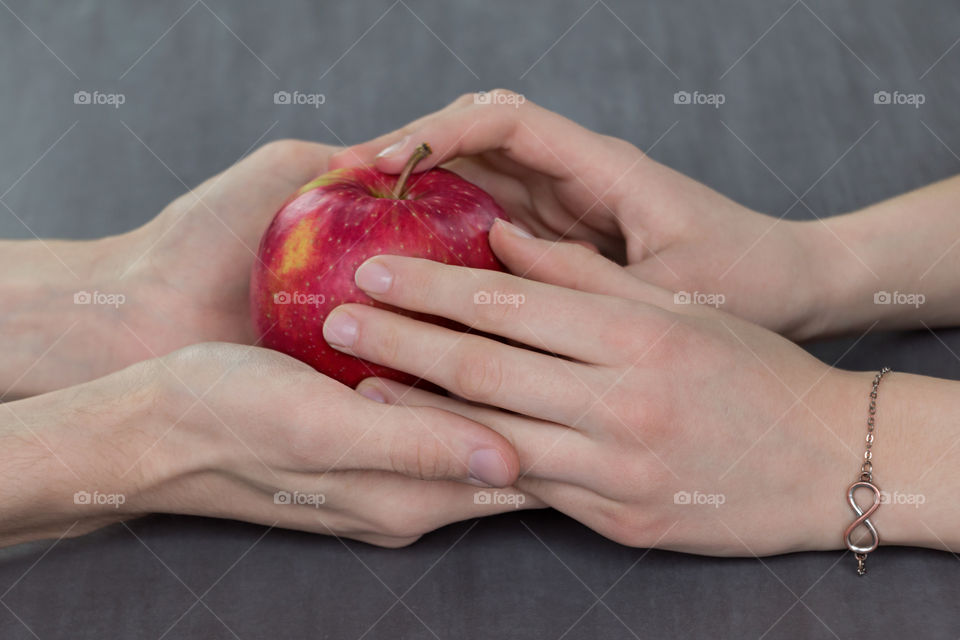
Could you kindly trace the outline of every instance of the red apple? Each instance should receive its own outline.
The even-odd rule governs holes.
[[[417,382],[413,376],[355,358],[332,349],[323,338],[322,327],[329,312],[344,303],[361,303],[384,308],[446,326],[454,326],[446,320],[400,310],[373,300],[355,285],[354,274],[359,265],[372,256],[388,254],[426,258],[449,264],[496,270],[504,270],[489,247],[488,233],[496,218],[507,218],[506,214],[488,193],[450,171],[436,168],[411,176],[414,166],[431,152],[428,144],[418,147],[399,176],[387,174],[369,166],[334,170],[306,184],[278,211],[261,241],[251,280],[251,310],[262,345],[291,355],[351,387],[370,376],[386,377],[410,384]]]

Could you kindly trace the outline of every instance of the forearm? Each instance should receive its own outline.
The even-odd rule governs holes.
[[[93,300],[94,294],[115,294],[120,292],[123,283],[109,282],[116,277],[105,265],[115,256],[116,237],[93,241],[1,241],[0,247],[0,298],[3,302],[3,311],[0,315],[0,351],[4,356],[0,361],[0,395],[6,399],[29,396],[78,383],[106,372],[103,367],[110,357],[112,341],[108,338],[119,329],[119,308],[102,295]]]
[[[145,396],[108,377],[106,386],[119,387],[120,395],[106,395],[102,381],[0,405],[0,546],[38,539],[76,536],[108,524],[132,517],[137,513],[139,492],[153,482],[139,465],[134,469],[135,453],[129,445],[134,435],[146,427]]]
[[[957,176],[876,204],[854,213],[806,223],[809,238],[817,247],[810,252],[815,263],[808,266],[817,273],[827,304],[823,304],[815,325],[808,328],[806,337],[844,333],[864,329],[879,321],[878,327],[890,329],[929,326],[954,326],[960,323],[960,226],[960,180]]]

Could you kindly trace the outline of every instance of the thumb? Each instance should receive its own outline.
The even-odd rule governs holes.
[[[521,277],[585,292],[622,297],[663,306],[672,303],[672,293],[639,280],[619,265],[609,260],[590,247],[578,242],[552,241],[535,238],[515,226],[499,219],[490,231],[490,244],[496,255],[511,272]]]
[[[519,461],[516,451],[503,436],[477,422],[445,410],[429,407],[416,407],[386,404],[374,389],[363,394],[375,402],[366,403],[369,414],[365,424],[374,425],[355,445],[349,454],[352,464],[359,468],[384,470],[423,480],[455,480],[483,486],[503,487],[513,485],[519,473]]]

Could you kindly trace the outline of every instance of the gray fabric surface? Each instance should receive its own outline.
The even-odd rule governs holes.
[[[170,170],[191,186],[233,162],[256,141],[290,136],[336,143],[362,140],[445,104],[462,92],[505,85],[594,129],[650,147],[652,156],[759,210],[799,218],[844,212],[960,171],[957,78],[960,62],[960,4],[946,0],[917,3],[875,0],[840,3],[823,0],[628,2],[624,1],[472,0],[454,4],[421,0],[344,2],[190,0],[163,2],[76,1],[59,5],[9,0],[0,9],[0,112],[3,118],[0,185],[7,208],[0,209],[0,237],[93,237],[135,228],[184,190]],[[868,579],[857,579],[843,553],[805,553],[766,559],[713,559],[619,547],[554,512],[521,513],[450,526],[399,552],[233,522],[156,516],[55,545],[45,542],[0,550],[0,638],[455,638],[810,637],[939,638],[960,636],[960,563],[942,552],[888,548],[878,553]],[[846,354],[851,339],[811,346],[826,362],[870,370],[884,363],[903,370],[960,379],[960,334],[945,330],[936,337],[927,332],[869,335]],[[323,91],[327,102],[318,109],[273,104],[275,90]],[[873,104],[874,91],[895,89],[927,96],[920,109]],[[719,109],[673,104],[675,91],[723,92],[727,102]],[[74,105],[75,90],[124,93],[120,109]],[[788,507],[770,517],[792,518]]]

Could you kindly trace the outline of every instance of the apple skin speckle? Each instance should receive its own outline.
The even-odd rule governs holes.
[[[263,236],[251,276],[250,303],[252,319],[261,344],[297,358],[352,388],[371,375],[413,384],[420,382],[411,375],[355,358],[334,350],[322,339],[322,326],[329,312],[344,303],[361,303],[391,310],[440,325],[461,330],[462,326],[440,318],[405,311],[373,300],[354,285],[354,274],[358,266],[373,255],[388,254],[427,258],[449,264],[502,271],[506,270],[489,248],[488,233],[496,218],[509,219],[503,209],[483,190],[446,169],[433,169],[410,176],[404,200],[388,198],[398,178],[369,167],[358,167],[325,174],[322,184],[291,199],[279,210]],[[304,250],[303,233],[309,233],[306,255],[290,255],[291,251]]]

